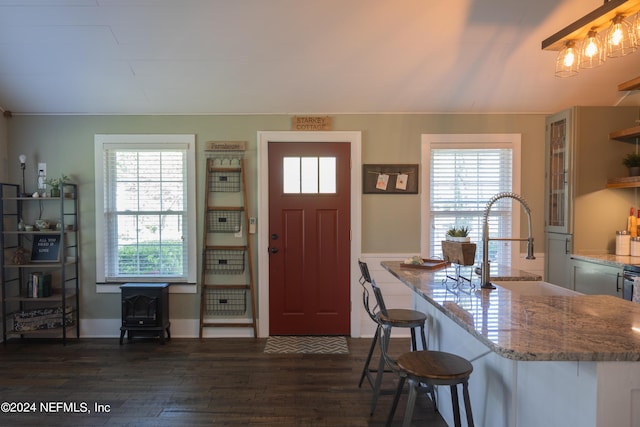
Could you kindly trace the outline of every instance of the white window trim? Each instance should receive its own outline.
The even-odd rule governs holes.
[[[188,222],[188,238],[190,243],[188,249],[188,285],[170,286],[170,293],[197,293],[196,281],[197,275],[197,252],[196,181],[195,134],[137,134],[133,135],[121,134],[94,134],[95,180],[96,243],[96,293],[120,293],[120,284],[108,284],[100,283],[105,276],[104,253],[105,238],[104,233],[97,231],[104,229],[104,188],[102,184],[104,175],[104,145],[109,144],[135,144],[139,145],[150,144],[157,146],[164,144],[175,146],[175,144],[187,144],[187,202],[189,215]]]
[[[460,148],[464,147],[489,148],[498,144],[510,144],[512,151],[512,191],[519,194],[521,189],[521,134],[421,134],[421,161],[422,165],[421,184],[422,191],[420,200],[421,212],[421,253],[423,257],[428,257],[430,253],[431,230],[430,205],[430,151],[432,146],[439,148]],[[512,236],[518,236],[520,228],[520,215],[515,210],[512,219]],[[519,259],[519,245],[512,245],[512,263]]]

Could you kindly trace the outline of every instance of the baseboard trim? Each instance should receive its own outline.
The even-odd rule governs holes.
[[[120,334],[121,319],[80,319],[81,330],[80,333],[81,338],[119,338]],[[199,338],[199,319],[170,319],[171,324],[170,329],[172,338]],[[253,338],[253,329],[250,327],[210,327],[203,330],[203,338]]]

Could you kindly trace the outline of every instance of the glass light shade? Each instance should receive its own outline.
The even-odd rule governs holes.
[[[634,38],[634,40],[636,48],[640,47],[640,11],[639,11],[630,18],[631,19],[632,35]]]
[[[558,77],[568,77],[576,75],[578,73],[579,57],[578,51],[575,47],[575,41],[570,40],[565,43],[565,47],[560,51],[557,57],[556,62],[555,75]]]
[[[19,160],[21,164],[25,164],[26,162],[26,155],[22,154],[19,155]]]
[[[635,51],[635,38],[633,34],[631,26],[628,21],[626,21],[622,15],[617,15],[612,21],[611,25],[607,31],[606,36],[606,40],[607,56],[612,58],[621,57],[631,53]]]
[[[579,55],[580,68],[593,68],[603,64],[606,58],[604,45],[596,30],[591,29],[581,43]]]

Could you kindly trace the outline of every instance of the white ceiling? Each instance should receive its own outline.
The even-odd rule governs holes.
[[[577,77],[562,79],[553,76],[556,52],[541,51],[541,41],[604,3],[600,0],[245,0],[0,0],[0,107],[16,114],[209,114],[264,113],[303,114],[405,112],[483,113],[488,112],[553,112],[572,105],[619,105],[635,99],[617,91],[617,84],[640,76],[640,51],[623,58],[611,59],[600,68],[582,71]]]

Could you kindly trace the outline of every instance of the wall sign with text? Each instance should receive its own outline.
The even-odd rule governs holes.
[[[31,262],[58,262],[60,259],[60,242],[61,236],[58,234],[35,234],[33,237],[33,241],[31,255]]]

